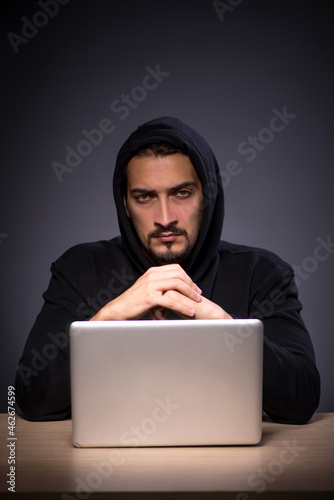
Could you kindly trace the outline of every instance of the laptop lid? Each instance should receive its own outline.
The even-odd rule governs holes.
[[[187,320],[153,321],[131,321],[73,322],[70,327],[72,426],[73,444],[80,447],[166,446],[197,445],[230,445],[255,444],[260,441],[262,432],[262,378],[263,356],[263,326],[260,320]]]

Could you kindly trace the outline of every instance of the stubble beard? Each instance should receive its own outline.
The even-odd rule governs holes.
[[[188,233],[184,229],[174,228],[169,231],[175,232],[184,236],[186,241],[186,246],[181,250],[177,251],[173,249],[174,242],[166,242],[162,244],[165,246],[166,251],[159,251],[155,250],[152,244],[152,240],[157,236],[166,231],[158,229],[148,235],[147,242],[146,250],[149,257],[152,262],[156,265],[178,264],[182,265],[190,255],[193,247],[189,239]]]
[[[174,242],[169,242],[165,243],[166,251],[159,252],[153,249],[152,245],[148,245],[147,249],[147,253],[151,261],[156,265],[178,264],[182,265],[190,255],[192,250],[192,245],[187,240],[187,245],[183,250],[179,251],[174,251],[172,247]]]

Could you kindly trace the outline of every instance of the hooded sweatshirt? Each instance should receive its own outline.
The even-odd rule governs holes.
[[[214,302],[235,318],[257,318],[263,321],[264,329],[263,409],[273,421],[288,423],[307,423],[318,406],[320,394],[320,378],[316,366],[312,342],[300,314],[302,307],[299,301],[292,268],[273,253],[265,250],[229,243],[221,240],[224,212],[224,195],[217,161],[208,143],[194,130],[176,118],[162,117],[151,121],[137,128],[121,147],[117,157],[113,181],[113,189],[121,235],[110,240],[76,245],[63,254],[51,267],[52,275],[48,289],[43,295],[44,304],[28,337],[16,374],[17,401],[26,419],[33,420],[50,420],[68,418],[71,414],[69,339],[68,333],[70,322],[80,320],[88,320],[107,303],[120,295],[132,285],[152,264],[142,250],[142,246],[131,220],[126,213],[123,201],[122,185],[124,168],[137,151],[151,144],[167,143],[179,149],[189,156],[202,184],[203,196],[203,212],[200,232],[193,249],[183,266],[185,271],[202,290],[205,297]]]

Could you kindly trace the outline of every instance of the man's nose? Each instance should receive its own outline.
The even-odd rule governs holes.
[[[173,223],[177,223],[177,217],[171,203],[167,198],[162,198],[164,199],[160,199],[158,205],[158,209],[155,218],[155,223],[165,227]]]

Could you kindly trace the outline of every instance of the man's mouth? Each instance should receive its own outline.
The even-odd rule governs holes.
[[[167,242],[172,242],[176,240],[180,235],[181,237],[181,233],[173,232],[164,232],[166,233],[161,233],[155,236],[157,239],[164,243]]]

